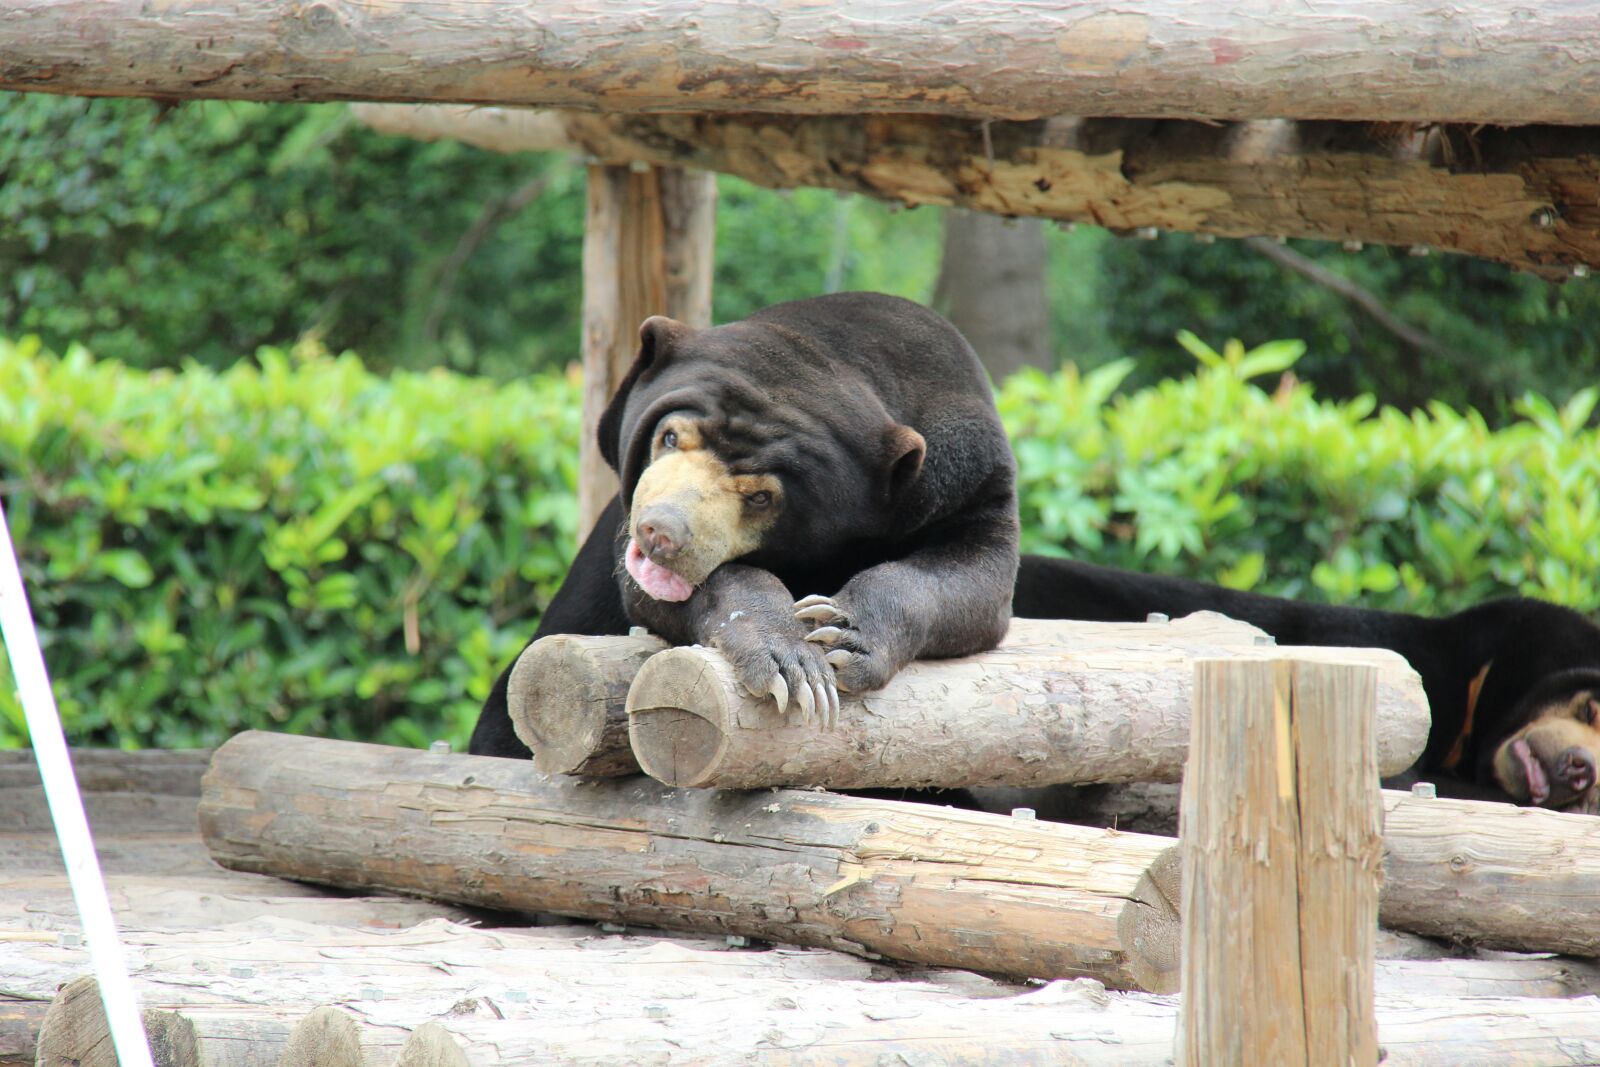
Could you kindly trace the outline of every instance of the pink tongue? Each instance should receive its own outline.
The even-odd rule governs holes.
[[[625,565],[628,572],[639,586],[652,598],[663,601],[678,602],[686,600],[693,594],[695,587],[680,576],[646,557],[635,541],[630,539],[625,555]]]
[[[1520,762],[1524,770],[1531,801],[1535,804],[1540,804],[1549,797],[1549,784],[1547,776],[1540,761],[1532,755],[1528,742],[1524,739],[1519,739],[1512,744],[1512,753]]]

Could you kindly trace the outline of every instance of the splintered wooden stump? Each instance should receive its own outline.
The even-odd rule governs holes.
[[[1217,1064],[1377,1064],[1373,977],[1381,842],[1378,785],[1372,734],[1375,681],[1371,667],[1284,659],[1269,662],[1201,661],[1195,665],[1197,698],[1193,746],[1181,806],[1183,1000],[1177,1053],[1179,1067],[1210,1067]]]
[[[1240,630],[1219,629],[1218,617],[1193,616],[1193,628],[1180,623],[1118,624],[1017,620],[999,649],[963,659],[913,662],[879,692],[841,696],[840,725],[828,732],[800,723],[796,712],[779,713],[773,700],[748,694],[720,653],[698,646],[673,648],[652,657],[641,668],[627,697],[631,744],[642,769],[669,785],[732,788],[823,785],[831,788],[1012,786],[1179,780],[1188,748],[1194,660],[1211,656],[1253,661],[1281,656],[1285,650],[1240,641]],[[1294,648],[1297,658],[1371,664],[1378,669],[1378,757],[1381,774],[1395,774],[1408,768],[1422,751],[1431,721],[1421,680],[1400,655],[1382,649]]]
[[[519,739],[532,750],[535,766],[544,773],[607,777],[638,773],[638,764],[629,746],[626,696],[634,677],[649,657],[667,648],[666,642],[642,632],[627,637],[554,635],[535,641],[518,657],[508,681],[507,700],[511,721]]]
[[[1171,880],[1150,866],[1171,840],[905,803],[790,790],[747,794],[670,789],[648,779],[590,780],[539,776],[521,762],[246,731],[220,747],[206,776],[199,810],[202,834],[213,857],[223,866],[347,888],[370,887],[489,907],[753,937],[987,972],[1050,978],[1088,976],[1121,988],[1171,991],[1176,979],[1175,903],[1162,889]]]

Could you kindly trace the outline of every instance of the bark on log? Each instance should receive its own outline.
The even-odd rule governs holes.
[[[534,752],[535,766],[542,772],[604,777],[638,773],[640,769],[628,739],[626,700],[629,687],[649,654],[666,649],[665,643],[643,632],[626,638],[554,635],[533,644],[519,656],[508,686],[508,707],[515,730]],[[1160,626],[1129,624],[1093,624],[1106,641],[1215,643],[1249,646],[1267,637],[1260,629],[1215,613],[1203,612]],[[1011,640],[1049,641],[1054,623],[1035,620],[1014,621]],[[1071,646],[1083,624],[1067,624],[1059,639]],[[996,810],[1004,810],[1027,805],[1020,801]]]
[[[1219,1064],[1377,1064],[1379,1055],[1373,1009],[1374,937],[1378,911],[1379,808],[1372,732],[1376,674],[1370,666],[1285,660],[1271,662],[1197,661],[1193,740],[1181,809],[1183,995],[1176,1060],[1185,1067]]]
[[[595,114],[395,105],[357,105],[357,116],[378,130],[427,139],[450,136],[496,151],[575,150],[612,162],[639,160],[730,173],[771,188],[826,187],[904,203],[947,205],[1000,214],[1085,222],[1125,232],[1146,227],[1233,237],[1269,235],[1435,248],[1468,254],[1562,278],[1575,266],[1600,267],[1600,129],[1546,127],[1511,129],[1262,121],[1220,126],[1206,123],[1060,119],[982,124],[927,116],[821,117]]]
[[[1580,957],[1600,957],[1600,928],[1582,918],[1600,914],[1600,818],[1490,802],[1439,798],[1421,799],[1404,792],[1384,790],[1383,886],[1380,893],[1379,922],[1385,927],[1440,938],[1459,945],[1527,953],[1557,953]],[[1166,867],[1178,854],[1177,847],[1158,867]]]
[[[647,974],[642,977],[612,951],[590,953],[609,959],[592,971],[536,968],[524,975],[539,987],[539,995],[512,1001],[500,987],[479,987],[453,1000],[447,1015],[425,986],[361,1003],[360,1037],[370,1063],[383,1064],[398,1046],[401,1061],[421,1043],[447,1057],[449,1043],[475,1067],[527,1064],[692,1063],[706,1067],[743,1067],[752,1062],[782,1065],[982,1062],[1010,1067],[1071,1064],[1170,1065],[1176,1008],[1171,999],[1138,994],[1108,994],[1091,981],[1060,982],[1035,990],[1008,989],[959,972],[904,981],[867,980],[861,977],[733,977],[709,983],[672,969],[673,957],[640,945],[628,952]],[[1591,1063],[1600,1032],[1600,1002],[1593,997],[1537,1000],[1468,993],[1459,998],[1411,991],[1418,978],[1379,998],[1378,1017],[1387,1066],[1456,1067],[1468,1063],[1545,1065]],[[305,1006],[270,984],[256,989],[262,1004],[193,1001],[206,995],[189,973],[164,986],[141,983],[141,998],[171,1016],[209,1018],[213,1032],[227,1016],[265,1030],[263,1018],[278,1019],[262,1049],[240,1043],[225,1062],[202,1062],[200,1067],[245,1067],[280,1049]],[[452,979],[463,967],[458,957],[443,974],[436,957],[427,965],[436,983]],[[80,1067],[97,1067],[109,1059],[90,1047]],[[737,959],[773,953],[700,953]]]
[[[297,1020],[306,1013],[302,1010],[290,1014],[246,1005],[218,1006],[192,1005],[179,1010],[148,1008],[141,1013],[156,1067],[278,1067]],[[98,982],[90,976],[68,983],[51,1003],[38,1036],[38,1067],[119,1067],[110,1038]],[[360,1063],[331,1050],[324,1067],[360,1067]],[[302,1058],[291,1067],[304,1067],[309,1062]]]
[[[1600,957],[1600,867],[1600,817],[1476,801],[1413,797],[1410,793],[1385,791],[1385,880],[1380,915],[1383,924],[1487,948]]]
[[[696,787],[827,786],[832,788],[945,787],[1178,780],[1188,750],[1194,659],[1215,655],[1243,659],[1294,657],[1371,664],[1380,669],[1377,731],[1380,773],[1391,776],[1408,768],[1422,751],[1431,721],[1420,678],[1399,655],[1388,650],[1254,647],[1180,640],[1181,623],[1121,625],[1018,619],[998,650],[963,659],[912,663],[881,691],[843,697],[838,728],[825,732],[801,724],[796,710],[780,715],[771,699],[751,697],[718,652],[698,646],[673,648],[646,661],[629,692],[630,741],[643,770],[669,785]]]
[[[1229,119],[1275,117],[1514,124],[1591,122],[1600,54],[1600,14],[1582,0],[1553,0],[1532,11],[1514,0],[1460,0],[1446,8],[1332,0],[1308,8],[1259,1],[1201,8],[1182,0],[1140,4],[983,2],[931,6],[919,0],[886,0],[866,8],[839,0],[794,4],[766,1],[712,9],[691,0],[599,4],[560,0],[533,5],[465,5],[447,0],[402,0],[375,7],[346,0],[269,0],[222,10],[192,1],[154,5],[138,0],[9,0],[0,20],[0,88],[77,94],[300,101],[358,99],[567,106],[616,111],[926,112],[981,118],[1027,118],[1062,114]]]
[[[619,637],[552,635],[534,642],[518,657],[508,681],[507,702],[511,721],[520,740],[532,750],[535,766],[541,773],[612,777],[638,773],[639,768],[628,742],[627,692],[635,676],[649,657],[669,647],[663,640],[643,633],[637,636]]]
[[[1170,903],[1148,875],[1146,860],[1160,854],[1169,840],[946,810],[923,805],[800,792],[738,794],[670,790],[648,780],[592,781],[542,778],[518,762],[247,732],[217,750],[199,806],[202,832],[214,858],[224,866],[349,888],[374,887],[485,906],[740,935],[884,955],[915,962],[1037,977],[1092,976],[1119,987],[1170,990],[1177,965]]]

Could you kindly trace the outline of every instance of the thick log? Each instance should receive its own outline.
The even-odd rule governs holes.
[[[1385,4],[1375,0],[1327,0],[1312,7],[1259,0],[1202,8],[1182,0],[1160,0],[1131,9],[1106,2],[988,0],[932,6],[918,0],[886,0],[866,8],[840,0],[795,4],[766,0],[716,9],[691,1],[464,5],[446,0],[401,0],[376,7],[347,0],[270,0],[224,9],[190,0],[156,5],[137,0],[10,0],[0,12],[0,88],[94,95],[291,100],[359,99],[564,106],[616,111],[923,112],[989,119],[1076,115],[1232,119],[1274,117],[1511,124],[1592,122],[1600,44],[1600,13],[1579,0],[1555,0],[1531,10],[1516,0],[1459,0],[1446,8]]]
[[[1488,948],[1532,952],[1556,952],[1585,957],[1600,957],[1600,870],[1600,820],[1592,816],[1477,801],[1414,797],[1409,793],[1384,792],[1385,881],[1380,916],[1385,925]]]
[[[509,681],[508,709],[517,734],[534,752],[535,766],[542,772],[604,777],[639,773],[640,767],[629,743],[626,699],[630,685],[648,656],[668,646],[641,630],[629,637],[593,637],[554,635],[531,644],[519,657]],[[1252,645],[1267,637],[1260,629],[1214,613],[1197,613],[1171,625],[1098,624],[1094,630],[1109,642],[1132,638],[1139,641]],[[1044,641],[1053,622],[1023,621],[1014,624],[1012,641],[1036,634]],[[1077,630],[1066,630],[1060,639],[1072,644]],[[1005,811],[1027,804],[1020,802],[989,810]]]
[[[1086,975],[1120,987],[1169,990],[1174,980],[1176,932],[1169,903],[1146,869],[1168,840],[917,805],[804,792],[739,794],[671,790],[643,778],[589,781],[538,777],[523,763],[248,732],[219,748],[205,779],[200,806],[201,831],[214,858],[226,867],[351,888],[381,888],[483,906],[741,935],[883,955],[920,963],[1049,978]]]
[[[1182,624],[1106,624],[1018,619],[999,649],[963,659],[912,663],[880,691],[843,697],[838,728],[824,732],[801,723],[797,711],[780,714],[772,700],[749,695],[719,652],[698,646],[672,648],[646,661],[629,692],[630,741],[643,770],[665,783],[679,786],[737,788],[820,785],[841,789],[884,787],[949,787],[1178,780],[1188,748],[1194,660],[1211,656],[1270,660],[1290,650],[1182,640]],[[1378,733],[1380,773],[1397,774],[1416,761],[1431,721],[1420,679],[1401,656],[1388,650],[1294,648],[1297,658],[1372,664],[1379,669]]]
[[[1185,1067],[1226,1063],[1377,1064],[1379,1053],[1372,1005],[1380,840],[1377,783],[1372,731],[1376,679],[1371,666],[1284,660],[1265,662],[1197,661],[1193,736],[1181,807],[1183,999],[1176,1060]]]
[[[476,970],[460,955],[442,972],[436,956],[416,959],[417,971],[432,970],[433,992],[423,983],[359,1003],[359,1036],[369,1064],[410,1064],[406,1057],[429,1052],[456,1067],[458,1053],[475,1067],[526,1064],[694,1063],[712,1067],[774,1064],[986,1063],[1013,1067],[1063,1064],[1170,1065],[1177,1008],[1171,998],[1107,993],[1091,980],[1052,983],[1041,989],[1010,988],[955,971],[887,981],[860,975],[765,975],[750,959],[774,953],[698,953],[702,958],[745,961],[738,974],[698,975],[681,954],[661,951],[664,946],[590,937],[585,943],[618,946],[595,951],[594,970],[533,962],[516,987],[478,985],[459,995],[460,972]],[[1387,1065],[1454,1067],[1469,1063],[1545,1065],[1591,1063],[1600,1032],[1600,1000],[1507,998],[1479,991],[1459,997],[1413,991],[1420,974],[1379,998],[1378,1019]],[[225,1060],[201,1061],[200,1067],[267,1066],[307,1011],[299,994],[274,982],[220,998],[195,985],[192,974],[172,976],[171,984],[142,983],[141,995],[156,1011],[218,1033],[227,1018],[236,1034],[260,1034],[260,1043],[238,1042]],[[109,1058],[94,1047],[62,1049],[86,1067],[97,1067]],[[302,988],[319,982],[300,961],[293,969]],[[493,959],[497,934],[481,935],[485,957]],[[506,993],[532,984],[538,995],[513,998]],[[92,1014],[96,1000],[88,998],[79,1008]],[[52,1057],[49,1067],[66,1067],[67,1061]]]
[[[221,1008],[199,1005],[179,1010],[148,1008],[141,1013],[156,1067],[278,1067],[299,1012],[288,1018],[273,1009],[239,1005]],[[66,985],[52,1002],[38,1035],[38,1067],[117,1067],[118,1061],[110,1040],[99,986],[95,979],[85,976]],[[325,1067],[360,1067],[345,1057],[329,1057]],[[291,1067],[305,1067],[308,1061],[302,1058]]]
[[[552,634],[533,643],[518,657],[508,681],[507,702],[511,721],[520,740],[532,750],[535,766],[541,773],[612,777],[638,773],[639,767],[629,746],[626,698],[633,679],[648,658],[668,647],[664,641],[642,632],[634,637],[604,637]]]
[[[357,116],[379,130],[426,139],[452,137],[496,151],[575,150],[612,163],[637,160],[730,173],[768,188],[825,187],[913,205],[937,204],[1001,214],[1090,223],[1123,231],[1153,228],[1236,237],[1263,235],[1415,246],[1464,253],[1561,278],[1574,266],[1600,267],[1600,132],[1594,128],[1475,128],[1263,121],[1236,124],[1062,119],[981,124],[938,117],[623,115],[375,104],[356,106]]]

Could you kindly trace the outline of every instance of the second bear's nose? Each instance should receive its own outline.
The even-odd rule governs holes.
[[[689,543],[691,536],[687,518],[680,509],[667,505],[652,505],[642,513],[636,528],[636,536],[642,551],[650,558],[659,561],[672,559],[679,555]]]
[[[1557,760],[1557,775],[1575,791],[1581,793],[1586,791],[1595,784],[1596,768],[1594,757],[1585,748],[1573,746],[1561,753]]]

